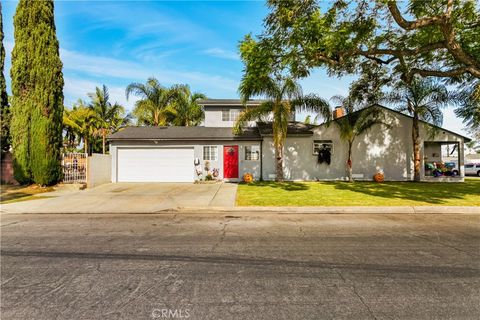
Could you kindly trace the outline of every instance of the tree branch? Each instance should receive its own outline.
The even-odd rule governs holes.
[[[452,77],[459,76],[466,73],[469,73],[476,77],[480,77],[480,72],[474,68],[470,67],[462,67],[460,68],[447,70],[443,71],[437,70],[427,70],[415,68],[412,68],[409,73],[410,76],[413,76],[414,74],[418,74],[424,77],[426,76],[445,77]]]
[[[396,1],[389,1],[387,5],[392,16],[397,24],[401,27],[406,30],[411,30],[420,28],[428,25],[437,24],[445,20],[445,15],[441,15],[437,16],[421,18],[414,21],[409,21],[403,18],[401,13],[397,6]],[[450,0],[447,6],[451,6],[454,4]]]

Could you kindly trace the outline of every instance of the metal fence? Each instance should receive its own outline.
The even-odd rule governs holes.
[[[62,158],[63,178],[63,183],[86,183],[87,173],[87,153],[65,153]]]

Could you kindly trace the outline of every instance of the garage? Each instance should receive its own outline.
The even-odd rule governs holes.
[[[194,182],[194,152],[193,148],[187,148],[174,147],[170,148],[117,148],[117,182]]]

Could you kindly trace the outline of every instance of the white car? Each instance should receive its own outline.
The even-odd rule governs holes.
[[[469,164],[465,164],[465,175],[475,175],[480,177],[480,163],[467,163]]]

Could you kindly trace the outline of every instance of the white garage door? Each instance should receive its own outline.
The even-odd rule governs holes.
[[[119,148],[117,151],[117,178],[118,182],[193,182],[194,178],[194,153],[193,148],[134,148],[128,149]]]

